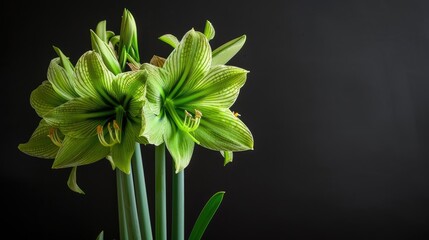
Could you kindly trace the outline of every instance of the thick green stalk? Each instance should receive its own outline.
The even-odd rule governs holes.
[[[165,143],[155,147],[155,240],[167,240],[167,235],[166,206],[166,183],[165,162]]]
[[[116,174],[117,184],[118,207],[119,224],[120,240],[124,240],[128,239],[127,227],[126,220],[126,214],[124,200],[124,194],[122,186],[122,179],[120,176],[120,170],[117,170]]]
[[[132,173],[126,174],[118,170],[119,171],[119,175],[121,179],[123,191],[124,204],[126,213],[126,222],[128,233],[129,239],[137,240],[141,240],[140,230],[137,212],[137,208],[135,198],[133,178]]]
[[[185,197],[184,189],[185,191],[184,184],[184,176],[185,174],[183,170],[176,174],[173,168],[172,187],[172,240],[184,240],[185,238],[184,227],[185,223],[184,212],[184,195]]]
[[[135,147],[135,152],[133,156],[132,167],[135,183],[136,196],[138,213],[138,217],[140,225],[141,235],[143,239],[147,240],[151,240],[153,239],[151,226],[149,209],[147,195],[142,158],[141,153],[140,144],[136,142]]]

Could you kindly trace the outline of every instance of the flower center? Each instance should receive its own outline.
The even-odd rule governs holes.
[[[175,108],[174,101],[168,98],[167,98],[165,102],[165,106],[167,111],[171,117],[177,127],[181,130],[187,133],[191,137],[193,141],[199,144],[199,141],[195,139],[195,137],[190,133],[194,131],[199,127],[202,114],[199,110],[195,109],[195,114],[193,115],[187,111],[185,110],[184,109],[185,115],[185,116],[183,120],[181,118],[178,114]]]

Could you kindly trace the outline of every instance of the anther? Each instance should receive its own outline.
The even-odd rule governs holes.
[[[102,125],[98,125],[97,128],[97,132],[98,138],[101,144],[106,147],[110,147],[118,143],[120,143],[120,130],[119,126],[116,122],[114,119],[113,123],[113,127],[114,129],[113,131],[111,125],[110,121],[107,125],[107,128],[111,142],[110,140],[110,143],[106,141],[105,136]]]
[[[62,140],[59,135],[58,133],[58,129],[54,128],[50,128],[48,136],[51,140],[53,144],[57,145],[55,146],[61,147],[62,145]]]

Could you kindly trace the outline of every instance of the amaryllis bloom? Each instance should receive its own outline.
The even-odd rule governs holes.
[[[147,87],[147,100],[143,112],[146,124],[142,135],[147,138],[150,143],[158,145],[164,142],[173,158],[177,173],[189,164],[193,151],[195,143],[209,149],[226,152],[241,151],[253,149],[253,137],[246,125],[229,109],[237,99],[240,88],[244,85],[248,71],[234,66],[218,65],[212,65],[212,51],[207,37],[203,33],[191,30],[187,33],[166,60],[161,68],[150,64],[143,64],[141,68],[148,72]]]
[[[52,78],[54,83],[45,82],[32,93],[31,102],[36,111],[43,119],[39,128],[49,129],[49,137],[52,143],[45,146],[46,150],[54,145],[58,151],[46,157],[55,157],[53,168],[73,167],[93,163],[108,156],[114,165],[124,172],[129,173],[131,158],[134,152],[135,142],[146,143],[145,139],[139,136],[145,123],[142,119],[142,109],[145,102],[145,83],[146,75],[145,71],[133,71],[115,75],[107,69],[98,53],[90,51],[82,56],[76,64],[76,68],[72,71],[61,70],[57,74],[67,73],[68,78],[58,77]],[[37,136],[33,136],[28,143],[20,146],[21,150],[31,155],[44,157],[37,153],[37,144],[32,140]]]

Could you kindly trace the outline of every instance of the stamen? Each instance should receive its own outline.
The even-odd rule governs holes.
[[[63,146],[62,145],[62,140],[59,135],[58,133],[58,129],[54,128],[50,128],[48,136],[51,140],[53,144],[59,147]]]
[[[191,132],[195,131],[198,127],[200,123],[200,120],[202,116],[202,113],[198,110],[195,109],[195,116],[193,117],[189,112],[185,110],[185,118],[183,122],[183,130],[187,132]]]
[[[105,136],[105,134],[103,130],[103,126],[102,125],[98,125],[97,128],[97,132],[98,138],[101,144],[106,147],[110,147],[116,144],[120,143],[120,130],[119,126],[114,119],[113,124],[114,131],[112,129],[110,121],[107,125],[107,127],[110,139],[111,139],[110,143],[106,141]]]
[[[242,115],[237,112],[232,111],[233,115],[238,118],[239,117]]]

